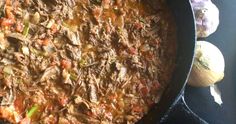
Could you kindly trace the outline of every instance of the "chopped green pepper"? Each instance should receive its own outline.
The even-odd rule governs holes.
[[[35,105],[27,111],[26,115],[29,119],[30,118],[38,111],[39,107],[38,105]]]
[[[23,35],[26,37],[28,35],[29,31],[29,22],[27,22],[24,24]]]

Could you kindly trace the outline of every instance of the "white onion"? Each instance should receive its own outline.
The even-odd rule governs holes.
[[[213,84],[222,80],[224,76],[225,63],[224,58],[221,52],[217,47],[210,43],[205,41],[198,41],[196,47],[194,63],[190,75],[188,82],[188,84],[192,86],[203,87],[209,86]]]

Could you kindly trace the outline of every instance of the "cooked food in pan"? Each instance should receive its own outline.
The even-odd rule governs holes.
[[[154,8],[145,0],[0,0],[0,7],[0,99],[0,117],[13,123],[30,124],[28,123],[57,124],[129,124],[137,122],[154,104],[158,102],[164,90],[167,86],[175,66],[176,46],[176,35],[175,24],[170,11],[163,0],[157,0],[159,4]]]

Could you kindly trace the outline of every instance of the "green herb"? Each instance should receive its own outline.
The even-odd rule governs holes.
[[[139,19],[141,21],[139,22],[146,23],[145,19],[140,17]]]
[[[42,51],[36,49],[32,47],[30,47],[30,52],[31,52],[36,55],[41,56],[45,56],[45,53]]]
[[[70,27],[69,26],[64,20],[62,23],[62,26],[66,27]]]
[[[77,79],[77,75],[75,73],[71,72],[70,75],[70,79],[76,81]]]
[[[27,22],[24,24],[23,35],[26,37],[28,35],[29,31],[29,22]]]
[[[123,29],[119,27],[118,28],[118,33],[121,34],[123,33]]]
[[[4,12],[2,8],[0,8],[0,18],[4,17]]]
[[[116,7],[114,8],[113,9],[114,13],[117,14],[119,13],[119,9]]]
[[[87,64],[86,60],[82,59],[79,61],[79,66],[83,68],[83,66],[84,68]]]
[[[33,107],[28,110],[26,115],[29,119],[30,118],[38,111],[39,107],[38,105],[34,105]]]

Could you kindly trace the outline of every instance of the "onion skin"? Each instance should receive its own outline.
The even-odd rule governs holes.
[[[222,80],[224,76],[224,73],[220,73],[214,72],[210,70],[199,67],[195,65],[193,65],[192,70],[190,74],[190,76],[188,80],[188,84],[195,87],[207,87],[214,84],[214,83],[218,82]]]
[[[188,80],[188,84],[195,87],[206,87],[212,85],[217,82],[221,81],[224,77],[224,71],[225,65],[224,58],[222,54],[218,48],[212,44],[208,42],[204,41],[197,41],[197,45],[196,47],[194,63]]]

